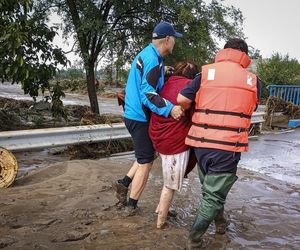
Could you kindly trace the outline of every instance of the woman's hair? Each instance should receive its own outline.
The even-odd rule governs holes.
[[[182,76],[190,79],[194,79],[195,77],[199,72],[198,66],[195,64],[191,62],[185,61],[181,62],[180,62],[175,65],[173,75],[176,76]]]

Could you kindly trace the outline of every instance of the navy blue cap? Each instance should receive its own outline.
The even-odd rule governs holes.
[[[153,35],[152,36],[153,39],[158,39],[165,38],[167,36],[173,36],[177,38],[183,37],[182,36],[182,34],[175,31],[174,27],[169,23],[167,22],[159,22],[161,23],[157,24],[153,31]]]

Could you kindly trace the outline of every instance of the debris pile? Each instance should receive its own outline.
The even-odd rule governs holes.
[[[89,110],[87,110],[83,115],[80,121],[80,125],[87,125],[104,124],[119,123],[123,122],[123,119],[121,115],[103,114],[101,115],[93,113]]]
[[[132,139],[122,139],[124,140],[102,142],[98,143],[94,143],[81,145],[69,146],[64,153],[70,155],[70,159],[93,159],[110,156],[111,154],[116,153],[128,151],[133,151]],[[120,116],[109,114],[105,114],[101,115],[92,113],[89,109],[83,115],[80,121],[80,125],[88,125],[105,124],[120,123],[124,121],[121,115]]]
[[[78,105],[68,105],[64,106],[67,115],[67,119],[57,118],[53,117],[51,110],[47,106],[48,102],[36,102],[25,100],[16,100],[8,98],[0,97],[0,131],[8,131],[30,129],[75,126],[83,125],[102,124],[107,123],[107,124],[123,122],[121,115],[107,114],[100,115],[94,114],[90,111],[90,107]]]
[[[111,155],[116,153],[132,151],[133,149],[133,144],[131,139],[122,139],[124,140],[122,140],[112,141],[114,140],[97,143],[85,144],[80,145],[70,146],[62,153],[67,155],[71,157],[70,158],[71,160],[76,159],[95,159],[103,157],[107,157]]]
[[[267,101],[266,106],[265,122],[267,126],[271,126],[272,124],[275,112],[280,112],[289,119],[300,119],[300,105],[295,105],[291,102],[287,102],[277,97],[271,96],[270,96]]]

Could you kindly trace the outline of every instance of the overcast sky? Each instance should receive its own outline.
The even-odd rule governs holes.
[[[235,7],[240,9],[245,19],[243,26],[245,35],[247,38],[247,43],[255,48],[259,49],[263,57],[270,57],[273,52],[278,52],[284,55],[288,53],[291,58],[296,58],[300,63],[300,1],[298,0],[225,0],[224,4],[232,5]]]
[[[265,58],[270,57],[274,52],[278,52],[283,55],[289,54],[290,58],[296,58],[300,63],[300,0],[225,0],[222,2],[226,5],[232,5],[241,10],[245,20],[244,19],[243,29],[245,34],[247,43],[255,48],[260,50],[261,55]],[[54,42],[65,50],[69,50],[69,46],[63,44],[62,39],[57,38]],[[72,61],[79,58],[70,53],[67,58]],[[51,18],[53,22],[59,21],[56,17]]]

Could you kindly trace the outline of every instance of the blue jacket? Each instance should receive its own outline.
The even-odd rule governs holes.
[[[155,112],[156,114],[168,117],[170,112],[174,105],[167,100],[159,96],[159,93],[163,86],[164,82],[164,59],[160,56],[158,51],[151,42],[147,47],[142,50],[135,58],[131,66],[125,90],[126,94],[125,97],[125,109],[124,116],[129,119],[144,122],[149,121],[151,112]]]

